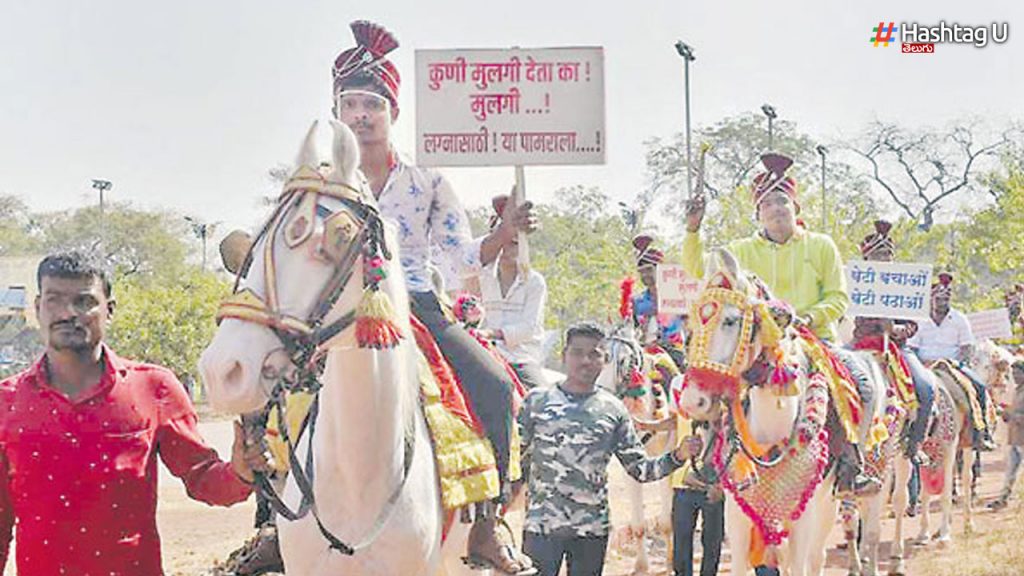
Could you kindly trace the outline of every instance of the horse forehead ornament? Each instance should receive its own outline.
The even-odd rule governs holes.
[[[741,283],[727,271],[721,270],[713,275],[698,299],[690,316],[691,335],[687,354],[690,364],[688,372],[702,390],[711,394],[733,396],[739,393],[743,374],[754,359],[750,355],[756,344],[760,344],[766,356],[774,367],[769,383],[782,395],[796,395],[793,383],[796,377],[794,369],[783,361],[784,354],[781,345],[784,333],[775,317],[787,314],[784,303],[766,302],[767,290],[755,281]],[[736,347],[730,358],[721,361],[710,357],[714,338],[727,318],[725,312],[730,305],[739,313],[740,325]]]

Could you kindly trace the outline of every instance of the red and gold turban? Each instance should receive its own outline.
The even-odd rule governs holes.
[[[389,53],[399,46],[398,42],[392,34],[381,26],[364,20],[352,22],[350,26],[356,41],[356,46],[343,51],[335,60],[332,71],[335,95],[343,91],[350,80],[367,75],[374,79],[394,110],[398,110],[398,93],[401,81],[399,73],[394,64],[385,57]]]

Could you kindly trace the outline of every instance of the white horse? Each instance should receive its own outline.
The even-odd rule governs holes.
[[[951,540],[954,477],[958,450],[964,456],[960,479],[961,486],[970,486],[970,476],[974,458],[974,450],[972,446],[972,425],[970,421],[970,403],[964,388],[945,370],[933,369],[940,385],[935,390],[936,417],[931,429],[922,446],[932,465],[928,467],[921,466],[921,507],[920,528],[915,542],[923,545],[933,540],[943,546]],[[939,529],[936,533],[929,535],[930,513],[930,498],[936,495],[940,497],[942,512]],[[973,532],[973,508],[970,496],[962,498],[965,514],[964,531],[967,535]],[[901,525],[903,515],[897,507],[896,524]],[[902,542],[896,542],[897,550],[902,553]]]
[[[399,261],[397,236],[391,225],[380,226],[373,197],[358,171],[359,155],[356,139],[346,126],[333,122],[333,168],[325,181],[317,172],[320,161],[315,149],[316,123],[309,131],[298,160],[299,171],[287,186],[274,215],[252,249],[253,262],[237,293],[252,296],[247,303],[233,297],[235,304],[248,305],[262,320],[249,321],[235,317],[224,318],[199,363],[212,406],[221,411],[243,414],[260,410],[270,399],[271,388],[282,375],[294,370],[287,336],[303,332],[319,312],[326,312],[319,325],[341,328],[318,343],[311,363],[322,362],[316,424],[297,441],[297,463],[311,461],[312,509],[299,520],[278,519],[281,554],[289,575],[387,575],[432,576],[442,569],[447,575],[474,574],[459,560],[466,550],[469,526],[455,522],[442,545],[442,533],[446,523],[427,426],[418,405],[418,353],[409,322],[409,302]],[[394,323],[402,337],[395,346],[376,349],[359,345],[350,317],[364,293],[364,243],[374,230],[389,250],[381,261],[385,276],[378,286],[394,307]],[[282,499],[293,511],[304,499],[293,466]],[[327,533],[355,549],[348,554],[331,547]],[[335,292],[329,284],[343,282]],[[319,194],[309,192],[309,186],[318,187]]]
[[[696,304],[688,361],[687,381],[680,398],[681,409],[697,419],[709,417],[713,404],[724,398],[731,404],[725,439],[721,440],[718,465],[727,471],[731,457],[745,457],[755,472],[744,481],[726,485],[726,521],[734,574],[747,574],[750,570],[748,553],[756,520],[771,531],[773,541],[780,533],[789,533],[777,555],[787,575],[822,574],[826,557],[826,541],[836,518],[838,503],[833,494],[834,474],[825,477],[813,466],[829,457],[829,449],[817,435],[823,425],[829,395],[827,383],[809,376],[813,371],[811,353],[794,330],[788,326],[788,319],[775,318],[768,310],[766,289],[744,276],[731,253],[719,251],[722,270],[715,273]],[[874,422],[884,421],[891,399],[886,394],[885,379],[872,354],[856,352],[855,357],[867,374],[873,394],[857,432],[863,446]],[[862,566],[855,543],[852,547],[851,572],[859,574],[862,568],[872,575],[877,571],[878,528],[884,496],[882,492],[860,499],[860,509],[866,512],[862,553],[868,561]],[[795,389],[781,393],[765,383],[770,377],[754,365],[780,353],[781,365],[789,366]],[[753,502],[757,499],[785,501],[786,515],[768,519]],[[893,452],[894,436],[881,445],[880,450]],[[773,448],[760,455],[746,443]],[[905,468],[901,474],[904,487],[909,472]],[[788,486],[783,479],[801,478]],[[891,465],[886,465],[883,474],[891,474]]]
[[[659,422],[668,421],[668,404],[664,390],[659,383],[652,382],[649,373],[658,369],[654,364],[658,359],[646,353],[636,338],[632,322],[626,319],[608,338],[609,360],[597,379],[597,385],[622,399],[635,423],[647,424],[655,428]],[[644,495],[647,490],[652,490],[659,496],[660,508],[655,519],[654,528],[656,532],[666,536],[670,534],[671,524],[672,491],[668,476],[647,486],[630,478],[626,479],[630,508],[630,522],[626,530],[626,540],[637,543],[637,554],[634,566],[634,574],[646,573],[651,565],[647,543],[647,521],[645,511]],[[656,455],[671,450],[675,444],[675,433],[674,428],[665,432],[649,431],[640,433],[649,455]],[[667,369],[679,371],[673,365]]]

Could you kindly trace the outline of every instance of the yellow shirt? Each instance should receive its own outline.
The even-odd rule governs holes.
[[[837,336],[836,323],[849,306],[850,300],[847,291],[841,256],[835,243],[828,235],[811,232],[799,227],[796,232],[784,245],[772,242],[760,234],[730,242],[727,247],[744,269],[757,275],[769,288],[775,297],[788,302],[800,316],[810,315],[813,321],[811,328],[821,338],[835,341]],[[703,242],[699,234],[687,232],[683,244],[683,265],[688,273],[698,278],[703,278],[705,264]]]

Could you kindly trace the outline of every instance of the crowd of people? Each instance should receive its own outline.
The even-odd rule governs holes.
[[[570,576],[601,575],[610,532],[607,467],[613,455],[638,482],[652,481],[671,475],[674,574],[691,576],[697,519],[701,517],[702,576],[717,574],[724,530],[723,491],[710,458],[717,425],[674,417],[679,444],[661,456],[648,456],[622,400],[595,385],[608,358],[603,327],[587,321],[566,329],[560,350],[564,379],[553,383],[545,378],[543,345],[546,282],[541,272],[520,265],[518,238],[538,225],[531,204],[495,198],[493,223],[485,236],[473,238],[458,195],[440,172],[417,166],[394,148],[391,129],[399,117],[400,72],[387,57],[398,41],[379,25],[354,22],[355,46],[339,54],[333,65],[333,112],[357,136],[363,172],[383,216],[399,228],[401,261],[414,315],[427,327],[458,377],[494,451],[502,487],[490,510],[475,519],[466,556],[474,563],[513,576],[555,576],[566,561]],[[238,425],[230,461],[222,461],[198,434],[196,413],[176,375],[160,367],[121,358],[104,343],[105,330],[116,310],[108,273],[87,253],[58,253],[44,259],[38,269],[39,296],[35,304],[46,351],[34,366],[0,384],[0,567],[4,566],[15,524],[18,574],[160,574],[162,569],[156,523],[156,457],[183,481],[191,497],[214,505],[234,505],[252,495],[254,474],[269,469],[260,443],[249,441]],[[741,264],[796,310],[796,322],[816,333],[844,362],[850,351],[838,341],[836,325],[850,304],[839,250],[830,236],[810,230],[801,222],[797,183],[788,173],[792,159],[768,153],[751,185],[758,231],[727,246]],[[983,414],[990,400],[985,385],[966,363],[974,339],[965,315],[951,305],[953,274],[944,271],[932,288],[931,317],[915,324],[876,318],[857,318],[853,347],[870,348],[893,341],[912,379],[917,416],[907,428],[905,454],[917,464],[926,463],[921,447],[936,386],[923,366],[944,359],[972,382],[977,408],[972,418],[978,450],[995,448]],[[655,271],[666,257],[649,235],[632,239],[643,291],[633,298],[631,318],[643,344],[660,346],[685,370],[686,318],[659,313]],[[477,279],[481,314],[473,320],[473,333],[453,317],[447,295],[437,291],[431,261]],[[1010,467],[996,507],[1005,507],[1015,481],[1024,442],[1024,363],[1012,365],[1016,394],[1004,417],[1010,425]],[[258,521],[260,535],[235,558],[237,575],[281,569],[270,510],[264,505]],[[692,276],[702,277],[707,256],[701,233],[706,200],[695,196],[687,206],[681,263]],[[853,441],[842,447],[839,459],[841,485],[856,494],[879,490],[879,480],[865,473],[861,448]],[[497,528],[500,512],[523,491],[527,501],[522,550],[501,538]],[[860,246],[866,260],[892,261],[896,252],[887,224],[881,221]],[[522,482],[513,482],[508,468],[517,426],[522,458]],[[489,341],[513,370],[509,373],[479,343]],[[529,392],[514,412],[516,377]],[[1008,295],[1011,312],[1020,315],[1020,287]],[[762,566],[758,574],[773,574],[773,567]],[[856,363],[847,366],[858,377]]]

